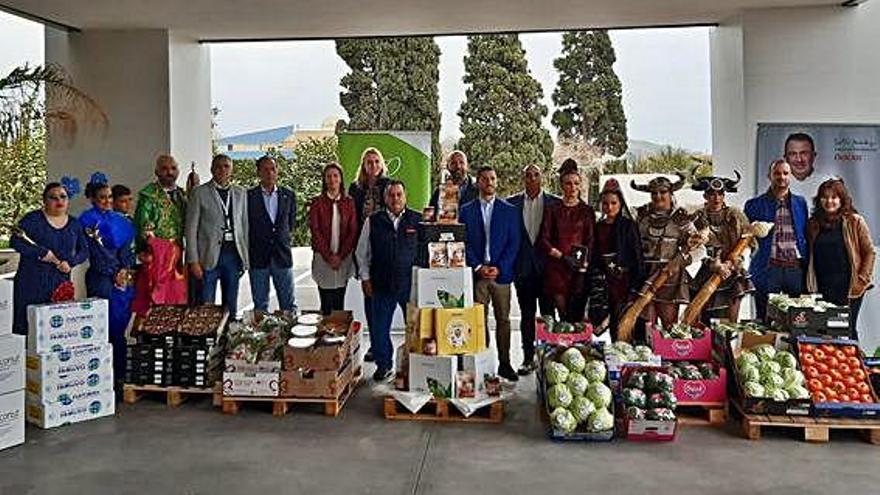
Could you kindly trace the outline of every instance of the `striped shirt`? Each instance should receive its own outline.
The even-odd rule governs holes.
[[[791,209],[790,202],[790,193],[781,200],[777,200],[777,206],[774,221],[774,232],[773,242],[771,246],[770,259],[771,263],[775,262],[790,263],[796,261],[801,257],[797,247],[797,241]]]

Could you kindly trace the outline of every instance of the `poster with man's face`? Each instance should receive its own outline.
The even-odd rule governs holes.
[[[766,191],[769,186],[768,169],[773,161],[781,158],[786,160],[791,167],[790,186],[791,192],[805,197],[811,212],[820,184],[830,178],[842,178],[853,199],[855,208],[867,219],[875,245],[880,243],[880,193],[877,188],[880,183],[880,125],[808,124],[759,124],[757,133],[756,160],[757,189],[759,193]]]

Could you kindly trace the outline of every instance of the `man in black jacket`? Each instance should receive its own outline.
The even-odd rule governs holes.
[[[249,240],[249,257],[251,261],[249,275],[254,306],[257,310],[268,311],[270,276],[276,291],[280,309],[296,313],[292,267],[291,236],[295,226],[296,208],[296,199],[293,191],[277,185],[278,171],[276,162],[271,156],[262,156],[256,164],[260,185],[248,190]]]
[[[520,209],[522,213],[522,234],[517,263],[517,275],[514,283],[518,302],[521,312],[520,328],[524,360],[518,371],[518,375],[525,376],[535,370],[534,352],[535,324],[536,311],[540,305],[541,314],[553,314],[553,305],[551,299],[544,294],[543,287],[543,274],[545,257],[538,245],[541,225],[544,214],[549,207],[560,203],[560,197],[542,191],[542,170],[537,164],[530,164],[523,168],[522,173],[524,191],[508,198],[508,202]]]
[[[468,164],[467,157],[463,151],[457,150],[451,152],[448,156],[446,164],[446,168],[453,183],[459,187],[459,195],[458,206],[460,211],[461,206],[472,200],[478,198],[479,194],[475,179],[468,174]],[[435,216],[439,217],[440,213],[440,209],[439,200],[440,192],[444,185],[441,181],[432,193],[429,203],[435,210]]]

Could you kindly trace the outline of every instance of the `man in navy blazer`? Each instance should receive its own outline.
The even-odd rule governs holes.
[[[465,204],[460,211],[461,222],[466,225],[466,237],[467,265],[473,268],[476,279],[474,300],[486,306],[492,305],[496,322],[496,331],[499,366],[498,375],[510,381],[517,381],[518,377],[510,363],[510,285],[515,279],[517,258],[520,247],[522,220],[519,210],[504,200],[496,197],[497,174],[492,167],[484,166],[479,169],[477,176],[479,197]]]
[[[271,156],[263,156],[256,163],[260,185],[248,190],[249,240],[249,257],[251,261],[249,275],[254,308],[258,310],[268,311],[270,276],[275,287],[280,309],[296,313],[292,265],[291,236],[295,226],[296,208],[296,199],[293,191],[277,185],[278,171],[276,161]]]
[[[520,326],[523,354],[523,362],[518,371],[519,376],[526,376],[535,370],[535,318],[539,305],[542,314],[553,314],[553,304],[551,298],[547,297],[543,289],[543,275],[546,255],[538,246],[541,225],[544,214],[550,207],[561,202],[560,197],[542,191],[542,171],[539,165],[529,164],[522,169],[524,191],[508,198],[508,202],[520,210],[522,219],[521,241],[518,256],[516,277],[514,283],[521,312]]]

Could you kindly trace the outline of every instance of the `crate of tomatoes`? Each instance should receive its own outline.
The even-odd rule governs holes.
[[[812,407],[814,415],[828,417],[880,417],[880,403],[870,381],[858,344],[850,340],[840,339],[826,339],[811,337],[798,337],[797,348],[800,363],[804,372],[813,403]]]

